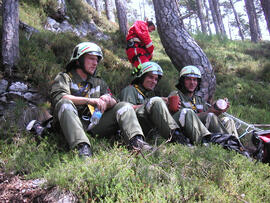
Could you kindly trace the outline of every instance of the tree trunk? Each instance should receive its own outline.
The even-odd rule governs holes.
[[[241,25],[239,18],[238,13],[237,13],[233,3],[232,0],[230,0],[230,4],[233,10],[233,11],[237,25],[239,31],[239,35],[240,35],[242,42],[244,39],[244,34],[242,30]]]
[[[221,14],[219,2],[218,0],[213,0],[213,2],[212,0],[215,12],[217,19],[220,32],[222,36],[226,36],[226,33],[223,21]]]
[[[231,17],[227,16],[228,20],[227,19],[228,24],[229,38],[230,39],[232,40],[232,33],[230,23],[230,18]]]
[[[212,17],[216,32],[216,34],[219,34],[217,35],[221,34],[221,32],[220,28],[218,24],[218,21],[215,9],[214,10],[213,0],[208,0],[210,9],[211,11]]]
[[[13,70],[19,59],[19,0],[3,0],[3,5],[2,28],[2,53],[3,65],[6,73],[10,76],[12,75]]]
[[[183,24],[179,18],[180,16],[179,11],[176,4],[176,1],[172,0],[153,0],[156,19],[159,36],[167,54],[170,58],[175,67],[180,71],[184,66],[189,65],[195,65],[201,70],[202,76],[201,88],[199,93],[206,101],[212,97],[214,93],[216,84],[216,80],[213,69],[208,59],[205,54],[192,37],[188,33],[184,28]]]
[[[115,22],[115,16],[113,12],[113,9],[112,0],[105,0],[105,7],[107,19],[112,22]]]
[[[209,33],[209,35],[212,35],[212,32],[210,24],[209,15],[209,9],[206,3],[206,0],[204,0],[204,3],[206,11],[206,20]]]
[[[117,15],[119,23],[120,32],[122,33],[125,38],[128,32],[127,17],[126,8],[125,4],[126,6],[127,4],[126,0],[115,0],[115,3],[117,11]]]
[[[259,22],[257,14],[256,8],[254,4],[255,3],[250,4],[254,7],[252,8],[255,12],[255,16],[258,33],[259,39],[260,41],[262,39],[262,35],[261,30],[259,24]]]
[[[101,16],[101,9],[100,0],[94,0],[95,8],[99,16]]]
[[[263,11],[267,26],[269,34],[270,34],[270,0],[261,0],[261,3]]]
[[[250,31],[251,39],[252,42],[257,43],[259,40],[259,35],[257,22],[256,17],[256,13],[254,9],[254,4],[253,0],[245,0],[245,4],[249,20]]]
[[[269,34],[270,34],[270,0],[260,0],[261,4],[263,10],[267,25]]]
[[[206,24],[205,20],[205,16],[203,11],[204,11],[203,7],[202,0],[196,0],[197,6],[197,13],[200,20],[202,33],[207,34]]]

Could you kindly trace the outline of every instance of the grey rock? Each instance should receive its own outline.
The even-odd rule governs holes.
[[[0,98],[0,102],[3,103],[7,103],[7,97],[5,96],[1,96]]]
[[[53,32],[59,32],[61,31],[60,27],[60,23],[59,23],[55,20],[52,18],[48,17],[45,25],[45,29],[46,29]]]
[[[67,22],[69,21],[64,20],[66,21],[64,21],[61,23],[59,29],[60,27],[60,32],[69,32],[67,31],[73,32],[73,27]]]
[[[8,85],[8,81],[3,79],[1,80],[0,81],[0,94],[4,93],[5,92],[6,92]]]
[[[27,85],[21,82],[15,82],[14,84],[14,82],[10,85],[9,89],[10,93],[11,91],[18,92],[23,92],[27,91],[28,87]]]
[[[23,96],[26,100],[31,101],[32,97],[33,99],[33,94],[29,92],[25,93]]]
[[[76,196],[70,192],[61,190],[58,188],[53,188],[53,190],[51,190],[51,192],[46,195],[44,199],[45,202],[49,202],[64,203],[64,202],[73,203],[77,202],[78,200]]]

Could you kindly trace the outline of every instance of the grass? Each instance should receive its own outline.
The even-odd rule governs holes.
[[[169,144],[162,146],[156,154],[146,157],[131,155],[129,151],[124,147],[119,146],[116,142],[113,146],[106,140],[102,139],[91,139],[94,147],[94,157],[90,159],[84,160],[78,158],[75,151],[71,151],[67,152],[64,148],[60,148],[55,143],[51,135],[41,140],[39,146],[33,141],[33,137],[30,135],[23,140],[17,143],[17,148],[9,148],[10,154],[8,158],[9,162],[5,165],[6,169],[18,173],[25,174],[29,178],[38,178],[42,177],[48,180],[47,184],[52,186],[57,185],[73,192],[78,195],[80,202],[91,201],[117,202],[121,201],[138,202],[181,202],[185,201],[190,202],[198,201],[215,202],[236,202],[240,201],[255,202],[259,200],[267,203],[270,199],[266,194],[269,189],[269,166],[261,163],[256,163],[234,152],[225,151],[218,146],[203,147],[199,146],[192,149],[184,146]]]
[[[218,146],[188,148],[184,146],[170,144],[162,145],[156,153],[150,156],[132,155],[123,144],[120,139],[113,136],[109,139],[88,136],[93,147],[94,157],[86,160],[79,159],[76,150],[70,150],[61,134],[49,133],[44,137],[37,137],[32,134],[21,129],[16,125],[26,105],[23,101],[17,100],[13,114],[16,119],[10,117],[0,124],[0,167],[8,173],[20,174],[27,178],[46,178],[48,186],[57,186],[75,193],[81,202],[210,202],[270,202],[270,196],[268,192],[270,188],[269,176],[270,170],[269,165],[255,162],[232,151],[227,151]],[[104,53],[104,59],[98,67],[98,72],[105,80],[116,95],[125,86],[132,80],[131,74],[132,68],[125,57],[125,45],[114,25],[110,27],[104,17],[95,17],[94,21],[112,38],[108,41],[97,41],[91,36],[79,38],[70,33],[53,34],[42,29],[45,17],[49,11],[49,6],[44,11],[40,5],[49,5],[49,1],[28,1],[20,2],[20,16],[23,22],[41,29],[41,33],[33,34],[30,40],[26,39],[22,32],[20,36],[20,51],[21,57],[18,70],[20,78],[40,88],[44,95],[48,96],[47,90],[58,71],[63,71],[75,45],[82,41],[94,41],[100,45]],[[216,36],[206,36],[199,34],[194,37],[209,58],[216,72],[217,84],[215,98],[228,97],[231,105],[228,113],[251,123],[270,123],[269,107],[270,95],[269,72],[270,66],[269,55],[270,43],[266,42],[255,44],[248,42],[232,41],[227,39],[223,40]],[[151,33],[155,46],[154,61],[160,64],[165,74],[159,84],[159,95],[166,96],[173,90],[178,78],[178,72],[171,63],[162,46],[157,33]],[[74,6],[72,24],[77,20],[76,14],[82,2],[67,1],[69,6]],[[91,8],[83,6],[79,12],[91,12]],[[243,139],[244,144],[250,143],[250,134]],[[27,17],[30,12],[31,16]]]

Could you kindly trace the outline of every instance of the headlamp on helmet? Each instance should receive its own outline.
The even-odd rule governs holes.
[[[153,62],[146,62],[142,64],[140,64],[137,68],[136,67],[132,73],[132,75],[136,75],[136,78],[140,78],[141,77],[148,72],[153,72],[151,73],[156,74],[160,76],[163,76],[163,71],[162,69],[157,63]]]

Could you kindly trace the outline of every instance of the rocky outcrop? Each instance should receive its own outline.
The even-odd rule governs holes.
[[[78,202],[78,198],[74,194],[66,190],[62,190],[58,187],[47,188],[46,184],[47,180],[43,179],[26,180],[25,178],[18,175],[8,174],[4,173],[0,167],[0,202],[34,202],[57,203],[65,203],[63,202],[73,203]]]
[[[47,100],[40,94],[39,94],[38,90],[34,88],[29,84],[27,84],[23,82],[18,81],[10,82],[4,79],[0,79],[0,123],[1,121],[0,127],[2,123],[8,120],[10,122],[14,121],[15,122],[19,120],[17,124],[19,128],[20,127],[24,128],[26,123],[21,119],[16,118],[17,115],[14,114],[14,111],[16,111],[16,106],[18,109],[18,100],[24,101],[24,105],[23,109],[27,109],[29,107],[33,108],[45,102]],[[23,112],[20,114],[23,115]]]
[[[58,0],[58,4],[56,9],[53,9],[57,11],[49,16],[47,19],[46,23],[44,27],[47,30],[58,33],[65,32],[72,32],[76,34],[76,35],[80,37],[84,37],[88,34],[90,34],[96,38],[98,40],[109,40],[110,38],[109,36],[104,34],[96,25],[93,21],[89,22],[83,21],[80,25],[74,26],[72,25],[68,22],[69,18],[66,14],[66,9],[67,11],[65,0]],[[89,5],[93,5],[92,1],[86,1]]]
[[[80,37],[84,37],[89,34],[90,34],[96,38],[98,40],[108,40],[111,38],[107,35],[106,35],[101,31],[100,30],[93,21],[89,23],[88,23],[84,21],[79,25],[75,27],[74,27],[66,20],[65,20],[62,22],[61,23],[50,17],[48,17],[44,28],[47,30],[58,33],[65,32],[72,32],[76,34],[76,35]]]

